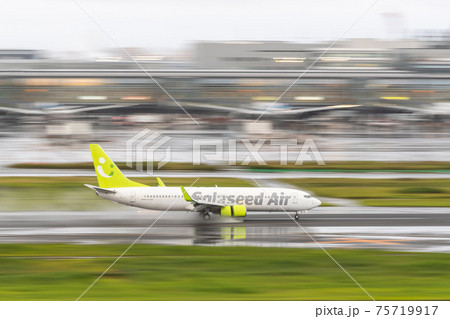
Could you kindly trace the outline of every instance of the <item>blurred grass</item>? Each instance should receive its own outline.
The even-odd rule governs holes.
[[[314,162],[306,162],[301,165],[295,165],[295,163],[289,163],[286,165],[282,165],[278,162],[268,162],[267,165],[260,165],[252,163],[245,166],[234,165],[233,168],[238,168],[259,170],[268,171],[272,170],[317,171],[347,171],[351,172],[360,171],[391,171],[436,172],[450,172],[450,162],[425,161],[415,162],[388,162],[366,161],[337,161],[335,162],[328,162],[322,166]],[[14,168],[47,169],[93,169],[93,162],[84,162],[80,163],[19,163],[8,166]],[[211,165],[206,164],[194,165],[191,163],[184,163],[172,162],[164,165],[160,170],[205,170],[214,171],[223,168],[227,168],[227,166]],[[120,169],[125,170],[134,169],[129,167],[123,162],[118,162],[117,165]],[[157,171],[158,162],[153,164],[153,169]],[[145,170],[147,167],[147,162],[142,163]]]
[[[283,182],[291,184],[299,188],[313,192],[317,196],[351,199],[359,201],[363,205],[369,206],[416,207],[450,207],[450,179],[362,179],[340,178],[306,178],[304,179],[282,179]]]
[[[327,161],[325,165],[318,165],[314,162],[306,162],[301,165],[296,165],[293,163],[289,163],[286,165],[282,165],[277,162],[270,162],[265,165],[261,165],[251,164],[246,167],[257,170],[276,170],[274,171],[282,170],[305,171],[322,171],[359,172],[373,171],[380,172],[392,172],[399,171],[422,172],[450,172],[450,162],[429,161],[407,162],[389,162],[367,161],[339,161],[331,162]]]
[[[84,186],[84,184],[90,184],[97,185],[97,181],[96,177],[0,177],[0,194],[1,200],[0,211],[22,211],[26,210],[37,211],[47,211],[62,210],[66,211],[89,210],[111,210],[123,209],[124,206],[97,197],[93,191]],[[232,178],[202,178],[197,181],[196,186],[235,186],[253,186],[253,183],[243,180]],[[195,180],[195,178],[163,178],[164,181],[167,186],[190,186]],[[132,179],[150,186],[157,186],[156,179],[149,177],[134,178]]]
[[[81,300],[369,300],[368,296],[321,250],[276,248],[174,246],[135,245]],[[0,300],[74,300],[126,249],[126,245],[40,245],[0,244]],[[447,300],[450,293],[450,260],[447,254],[386,252],[375,250],[329,250],[332,256],[377,300]]]
[[[319,196],[351,199],[368,206],[429,207],[450,207],[450,179],[359,179],[337,178],[307,178],[305,179],[282,179],[284,183],[289,183],[298,188],[310,191]],[[0,177],[0,194],[2,201],[0,211],[19,211],[30,210],[34,211],[59,210],[73,211],[80,210],[107,210],[122,209],[124,206],[98,198],[92,190],[86,188],[83,184],[97,184],[96,177]],[[197,181],[196,186],[217,186],[251,187],[255,185],[250,181],[233,178],[202,178]],[[191,185],[196,179],[192,178],[164,178],[164,182],[169,186]],[[133,178],[132,179],[150,186],[156,186],[156,179],[152,177]],[[324,202],[322,206],[332,206]]]

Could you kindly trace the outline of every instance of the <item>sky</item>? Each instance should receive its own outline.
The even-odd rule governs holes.
[[[201,0],[162,0],[158,1],[126,0],[15,0],[2,3],[0,14],[0,49],[33,49],[59,51],[99,52],[108,48],[116,48],[116,42],[123,47],[141,47],[148,48],[153,52],[167,52],[182,50],[197,41],[240,41],[244,40],[314,42],[325,40],[335,40],[368,9],[375,0],[247,0],[217,0],[213,1]],[[448,16],[450,2],[443,0],[378,0],[372,8],[351,28],[345,34],[343,38],[391,38],[416,34],[428,30],[447,30],[450,26]],[[102,27],[98,26],[77,6],[77,2]]]

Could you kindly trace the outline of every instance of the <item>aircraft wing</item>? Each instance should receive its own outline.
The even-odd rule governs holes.
[[[39,110],[35,110],[25,109],[16,108],[0,106],[0,111],[4,111],[16,113],[23,114],[43,114],[43,112]]]
[[[186,105],[188,106],[212,110],[227,111],[231,113],[249,114],[252,115],[260,115],[266,112],[264,109],[256,109],[246,108],[241,106],[237,107],[233,107],[220,105],[216,105],[207,103],[187,103]],[[283,114],[289,110],[278,110],[274,111],[273,109],[267,109],[267,112],[271,114]]]
[[[57,113],[62,113],[66,114],[73,113],[78,113],[82,112],[99,110],[108,109],[114,109],[128,107],[136,105],[137,104],[115,104],[113,105],[93,106],[80,107],[75,109],[67,109],[55,111],[52,112]]]
[[[330,111],[336,109],[340,109],[358,107],[362,105],[330,105],[328,106],[315,107],[303,108],[299,108],[288,110],[280,111],[275,114],[301,114],[313,112],[322,111]]]
[[[189,202],[193,202],[195,207],[197,211],[201,211],[206,209],[207,208],[216,208],[225,207],[226,205],[213,202],[204,201],[200,200],[194,200],[185,189],[182,185],[181,188],[183,195],[184,199]]]
[[[358,107],[362,105],[332,105],[315,107],[301,108],[297,108],[285,110],[274,110],[270,108],[259,110],[255,110],[239,107],[233,107],[217,105],[200,103],[188,103],[185,105],[200,108],[216,110],[234,112],[245,114],[261,115],[266,113],[272,115],[297,114],[309,113],[312,112],[329,110]]]
[[[45,110],[39,109],[25,109],[8,107],[0,106],[0,111],[4,111],[23,114],[34,115],[60,114],[69,114],[85,112],[98,110],[109,109],[113,109],[133,106],[137,104],[117,104],[113,105],[91,106],[84,106],[73,108],[75,107],[67,108],[62,108],[54,109],[50,108]]]
[[[189,106],[199,108],[215,110],[233,112],[246,113],[250,113],[253,111],[238,108],[220,105],[216,105],[207,103],[186,103],[186,106]]]

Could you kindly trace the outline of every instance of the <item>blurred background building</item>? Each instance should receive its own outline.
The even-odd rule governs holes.
[[[169,111],[170,99],[154,82],[146,72],[156,79],[172,96],[181,102],[198,101],[216,104],[224,103],[238,108],[259,101],[272,102],[297,78],[302,75],[298,81],[278,102],[294,107],[351,103],[369,105],[377,103],[406,105],[426,109],[433,103],[446,102],[449,98],[448,82],[450,42],[444,35],[440,40],[430,39],[387,40],[367,39],[345,40],[328,49],[331,43],[319,43],[311,44],[280,42],[203,42],[195,44],[188,56],[168,56],[149,54],[143,49],[110,50],[109,54],[92,59],[51,59],[49,53],[30,50],[0,50],[1,102],[2,107],[11,107],[11,111],[26,109],[33,110],[71,104],[84,105],[129,104],[141,105],[140,112],[154,112],[156,105],[159,112]]]
[[[110,49],[100,56],[89,58],[70,55],[54,57],[51,52],[31,50],[0,50],[0,108],[3,136],[16,136],[20,133],[41,138],[38,143],[51,144],[70,141],[72,146],[81,146],[92,139],[121,142],[143,127],[185,136],[205,135],[210,138],[224,136],[258,137],[262,132],[273,137],[325,137],[320,145],[328,151],[341,144],[340,150],[347,149],[345,139],[335,140],[338,136],[349,137],[374,136],[423,137],[427,134],[449,134],[447,123],[450,117],[450,36],[447,31],[436,35],[395,40],[381,39],[351,39],[339,41],[330,48],[332,42],[300,43],[278,41],[262,42],[258,41],[196,42],[182,54],[168,56],[143,48]],[[173,100],[174,98],[185,110],[202,125],[198,126]],[[260,116],[259,125],[250,125]],[[368,144],[364,141],[359,143],[360,148]],[[397,140],[395,148],[403,142]]]

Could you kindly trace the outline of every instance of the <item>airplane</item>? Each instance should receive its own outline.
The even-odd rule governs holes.
[[[75,105],[53,106],[47,107],[43,109],[41,108],[28,109],[0,106],[0,110],[5,112],[22,114],[31,115],[40,115],[63,114],[72,114],[93,111],[109,109],[126,108],[137,105],[128,103],[126,104],[104,105],[91,106],[83,105]]]
[[[151,210],[176,211],[189,211],[200,214],[206,221],[214,214],[224,217],[246,217],[248,211],[267,212],[278,212],[295,213],[295,220],[300,219],[300,214],[321,205],[320,201],[309,194],[300,190],[284,188],[240,187],[167,187],[160,178],[157,178],[158,187],[148,186],[128,179],[124,175],[98,144],[91,144],[90,149],[99,186],[84,184],[89,188],[95,191],[98,196],[124,205]]]
[[[205,103],[186,103],[187,108],[191,108],[207,110],[211,110],[227,112],[231,114],[235,113],[245,115],[271,115],[275,116],[292,115],[298,114],[297,115],[323,111],[329,111],[339,109],[344,109],[357,107],[361,107],[363,105],[333,105],[309,107],[301,107],[295,108],[287,104],[273,103],[254,103],[247,106],[234,107],[228,106]]]

